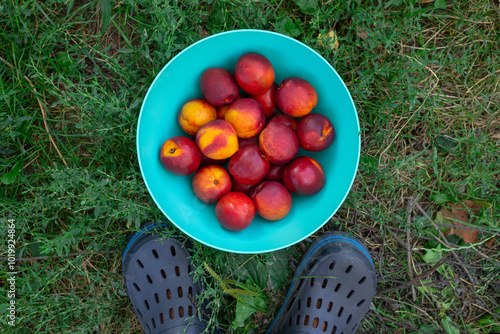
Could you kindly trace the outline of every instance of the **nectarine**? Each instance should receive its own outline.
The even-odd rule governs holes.
[[[245,193],[247,196],[250,190],[255,184],[250,185],[246,185],[238,182],[235,180],[233,176],[231,176],[232,186],[232,187],[231,191],[240,192]]]
[[[251,189],[249,195],[253,202],[254,202],[257,213],[265,219],[273,221],[279,220],[285,217],[291,209],[292,203],[292,197],[288,189],[281,183],[277,181],[267,180],[262,181]]]
[[[229,106],[225,113],[224,119],[231,124],[240,138],[247,138],[255,136],[261,132],[265,125],[266,120],[264,111],[261,105],[256,100],[249,98],[243,98],[235,101]]]
[[[270,122],[261,133],[259,137],[259,145],[266,158],[271,162],[277,164],[283,164],[289,162],[297,155],[299,148],[299,143],[295,132],[285,125],[279,122]]]
[[[160,150],[160,161],[164,168],[176,175],[185,176],[194,173],[198,168],[202,159],[202,155],[196,144],[189,138],[181,136],[174,136],[165,141]]]
[[[321,151],[329,147],[332,143],[335,137],[335,132],[332,124],[326,116],[316,113],[311,113],[299,121],[296,131],[300,146],[304,149],[310,151]]]
[[[197,133],[196,138],[196,143],[201,152],[206,156],[212,159],[221,160],[231,157],[238,149],[238,140],[236,132],[231,124],[223,120],[213,120],[200,128]]]
[[[274,116],[270,119],[269,123],[274,122],[279,122],[287,126],[294,131],[295,131],[299,121],[296,118],[286,114],[280,113]]]
[[[319,192],[323,187],[325,183],[325,175],[322,167],[318,161],[310,157],[304,156],[300,156],[292,161],[285,169],[283,172],[283,182],[289,191],[302,195],[313,195]]]
[[[239,138],[239,145],[240,149],[245,146],[248,145],[259,145],[259,141],[258,136],[252,136],[254,137],[246,138]]]
[[[277,164],[271,163],[270,166],[269,170],[267,174],[264,179],[269,180],[281,181],[282,179],[282,177],[283,171],[287,165],[288,164]]]
[[[275,75],[273,67],[270,61],[263,55],[254,52],[250,52],[241,56],[237,61],[234,72],[235,79],[244,92],[254,95],[264,94],[272,85],[274,81]]]
[[[217,118],[216,108],[203,99],[199,98],[187,101],[182,107],[178,114],[178,122],[180,126],[186,133],[194,136],[197,132],[201,126]]]
[[[201,92],[204,98],[211,104],[216,107],[229,104],[235,101],[239,94],[239,88],[231,72],[223,68],[217,68],[213,67],[205,70],[202,74],[200,84]]]
[[[256,210],[255,211],[255,206],[251,199],[246,195],[240,192],[230,192],[221,198],[220,197],[215,209],[216,217],[221,226],[231,231],[240,231],[248,227],[254,219]]]
[[[309,114],[316,105],[318,101],[317,93],[313,86],[306,80],[296,77],[291,77],[282,81],[275,94],[275,100],[278,108],[288,115],[295,117],[301,117]]]
[[[230,105],[231,104],[227,104],[225,105],[216,107],[217,117],[217,119],[221,119],[224,120],[225,114],[227,110]],[[235,101],[239,99],[241,99],[241,95],[238,95],[237,99]]]
[[[230,192],[232,188],[232,184],[230,176],[226,169],[218,165],[208,165],[200,168],[194,175],[192,182],[192,187],[195,194],[201,201],[208,203],[216,203],[221,197]]]
[[[278,87],[276,83],[273,83],[272,85],[265,93],[257,95],[251,95],[250,97],[254,99],[261,104],[264,110],[266,118],[270,118],[274,115],[277,110],[277,106],[275,100],[275,94],[277,87]]]
[[[247,145],[243,147],[230,158],[228,166],[229,173],[232,175],[237,182],[247,185],[255,184],[263,179],[267,174],[271,165],[264,157],[258,146],[254,145]]]

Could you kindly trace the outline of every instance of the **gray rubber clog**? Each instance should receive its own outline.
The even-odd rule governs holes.
[[[177,333],[196,334],[204,332],[207,326],[205,321],[198,318],[199,313],[196,307],[196,297],[199,293],[201,288],[199,283],[195,283],[191,274],[193,267],[189,259],[190,255],[186,249],[178,240],[171,238],[161,240],[157,234],[150,232],[155,228],[163,227],[166,223],[145,225],[139,233],[135,234],[130,240],[124,252],[122,260],[123,277],[127,292],[132,302],[136,314],[145,333],[179,334]]]
[[[376,290],[376,277],[373,264],[368,251],[357,239],[345,236],[343,232],[327,232],[319,237],[311,244],[300,262],[290,288],[283,305],[267,333],[272,334],[350,334],[355,332],[362,318],[368,311]]]

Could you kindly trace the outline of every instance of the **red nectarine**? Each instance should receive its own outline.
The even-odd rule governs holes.
[[[313,86],[307,81],[303,79],[295,77],[291,77],[282,81],[275,94],[275,100],[278,108],[288,115],[295,117],[301,117],[309,114],[316,105],[318,101],[317,93]]]
[[[264,129],[259,136],[259,145],[266,158],[271,162],[277,164],[283,164],[289,162],[297,155],[299,148],[299,143],[295,132],[285,125],[279,122],[270,122]]]
[[[194,173],[200,165],[202,159],[202,155],[196,144],[189,138],[181,136],[174,136],[165,141],[160,150],[160,161],[164,168],[176,175],[185,176]]]
[[[258,146],[254,145],[247,145],[243,147],[230,158],[228,166],[229,172],[237,182],[247,185],[255,184],[263,179],[269,171],[270,165],[269,161],[264,158]]]
[[[292,201],[292,196],[286,187],[281,183],[277,181],[265,180],[256,185],[250,190],[249,195],[255,205],[256,210],[259,215],[268,220],[274,221],[282,219],[288,214],[291,209]]]
[[[305,156],[301,156],[290,162],[283,172],[283,182],[289,191],[302,195],[313,195],[319,192],[323,187],[325,183],[325,175],[322,166],[313,158]]]
[[[200,84],[201,92],[204,98],[211,104],[216,107],[229,104],[235,101],[239,94],[239,87],[230,71],[223,68],[207,68],[202,74]]]
[[[329,147],[332,143],[335,137],[335,132],[332,124],[326,116],[316,113],[311,113],[300,120],[297,126],[296,131],[300,146],[304,149],[310,151],[321,151]]]
[[[274,81],[275,75],[273,67],[270,61],[263,55],[254,52],[250,52],[241,56],[237,61],[234,72],[235,78],[238,84],[242,89],[244,91],[252,95],[257,95],[265,93],[270,88]]]
[[[192,187],[195,194],[201,201],[208,203],[215,203],[224,195],[230,192],[232,188],[232,184],[230,176],[226,169],[218,165],[208,165],[200,168],[194,175],[192,182]]]
[[[255,206],[251,199],[246,195],[240,192],[230,192],[221,198],[220,197],[215,209],[216,217],[221,226],[231,231],[239,231],[248,227],[254,219],[256,210],[255,211]]]

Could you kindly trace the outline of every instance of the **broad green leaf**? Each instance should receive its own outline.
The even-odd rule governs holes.
[[[245,325],[246,321],[252,314],[256,312],[256,309],[265,309],[266,307],[265,301],[262,298],[258,297],[241,296],[237,301],[236,309],[235,312],[235,316],[232,323],[232,327],[235,328],[243,327]]]
[[[2,183],[5,184],[10,184],[14,183],[17,177],[18,176],[23,165],[23,161],[18,161],[15,165],[8,173],[4,174],[1,178]]]
[[[257,257],[253,257],[250,261],[247,262],[243,268],[242,277],[249,279],[253,282],[253,284],[261,289],[265,289],[267,285],[266,285],[268,277],[268,273],[266,269],[264,264]]]
[[[447,6],[447,4],[446,0],[436,0],[434,3],[434,7],[439,9],[444,8],[448,7]]]
[[[441,320],[441,324],[446,334],[460,334],[460,332],[459,328],[455,325],[453,321],[450,317],[446,316]]]
[[[293,0],[304,14],[313,14],[317,11],[318,7],[318,0]]]
[[[448,221],[447,220],[444,216],[441,211],[440,211],[436,213],[436,221],[440,223],[440,224],[444,224]]]
[[[430,199],[439,205],[449,202],[452,200],[450,196],[448,194],[444,193],[439,193],[435,194],[430,195]]]
[[[31,255],[31,256],[36,257],[43,255],[41,251],[41,248],[42,242],[36,241],[31,243],[30,242],[27,246],[27,249],[30,251]]]
[[[279,288],[289,280],[289,276],[293,273],[289,266],[288,259],[283,257],[278,256],[283,253],[275,253],[271,259],[267,260],[265,264],[269,273],[268,283],[272,284],[274,288]],[[268,288],[270,288],[269,284],[268,284]]]
[[[448,134],[441,134],[436,137],[435,142],[436,146],[442,151],[446,152],[450,152],[458,147],[458,143],[456,139],[452,136]]]
[[[243,327],[246,321],[255,311],[255,309],[251,308],[252,307],[246,305],[240,301],[237,301],[236,309],[235,312],[235,316],[232,323],[232,327],[235,328]]]
[[[295,23],[290,17],[286,17],[276,22],[275,27],[277,31],[278,32],[292,37],[296,37],[300,35],[303,31],[301,27],[300,28],[301,22],[300,20],[296,20]]]
[[[288,265],[288,259],[279,257],[281,253],[277,252],[265,257],[268,257],[264,261],[257,257],[251,258],[244,266],[240,268],[238,276],[248,280],[248,279],[252,281],[254,285],[261,289],[278,288],[288,281],[291,271]]]
[[[439,261],[443,257],[442,246],[441,244],[438,244],[436,248],[432,249],[426,249],[426,250],[425,254],[421,256],[422,260],[427,263],[435,263]]]
[[[101,30],[101,34],[103,35],[106,31],[108,27],[111,20],[111,18],[112,0],[101,0],[100,3],[102,13]]]
[[[140,219],[136,219],[135,222],[135,228],[138,229],[140,228],[141,224],[141,223]]]
[[[425,250],[425,254],[421,256],[422,260],[427,263],[435,263],[442,259],[443,255],[443,247],[440,243],[435,248],[427,249]],[[443,275],[444,275],[446,269],[444,264],[437,268],[437,271]]]

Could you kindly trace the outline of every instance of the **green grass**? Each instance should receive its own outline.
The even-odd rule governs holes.
[[[9,1],[0,3],[0,219],[16,219],[17,263],[17,316],[15,328],[5,325],[5,333],[46,333],[85,332],[124,333],[141,331],[121,280],[121,255],[127,239],[144,221],[165,219],[149,195],[140,174],[135,151],[136,122],[145,93],[157,73],[178,52],[203,37],[227,30],[250,28],[271,30],[287,34],[313,47],[334,66],[347,85],[358,109],[362,131],[362,157],[356,181],[344,205],[322,231],[341,229],[353,233],[367,245],[375,262],[379,291],[358,332],[377,333],[492,333],[500,331],[499,240],[487,247],[483,239],[500,232],[500,37],[500,5],[498,1],[404,0],[380,1],[157,1],[135,0],[113,1],[48,1]],[[272,254],[250,256],[225,253],[197,244],[194,260],[198,265],[196,276],[206,281],[206,294],[212,307],[211,324],[219,326],[223,333],[264,333],[283,301],[295,265],[308,244],[320,232],[304,242]],[[448,202],[458,203],[469,199],[482,206],[474,222],[483,232],[477,244],[467,244],[453,236],[444,239],[435,228],[447,229],[438,211]],[[1,265],[0,322],[7,324],[7,265]],[[334,29],[339,41],[339,50],[331,50],[319,43],[318,36]],[[1,256],[7,256],[7,231],[2,234]],[[427,271],[445,255],[445,263],[432,272]],[[256,306],[260,311],[252,312],[248,304]]]

